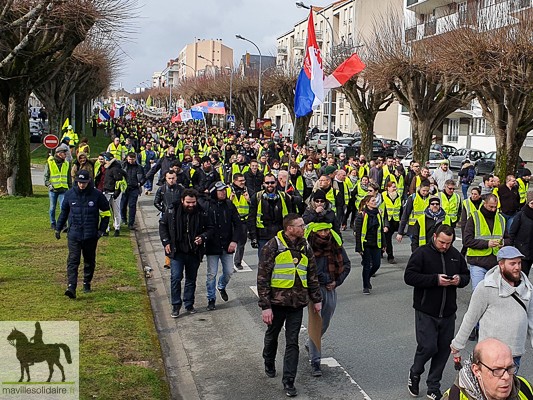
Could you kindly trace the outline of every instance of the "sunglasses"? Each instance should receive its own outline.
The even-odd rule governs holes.
[[[325,203],[325,200],[314,200],[316,204],[317,203]]]
[[[272,185],[276,184],[276,181],[265,181],[264,184],[267,185]]]
[[[440,203],[434,202],[435,203],[430,203],[431,206],[440,206]]]

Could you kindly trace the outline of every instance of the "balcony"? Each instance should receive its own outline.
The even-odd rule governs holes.
[[[509,6],[510,4],[510,12],[518,12],[531,7],[531,0],[511,0]]]
[[[304,49],[305,43],[305,41],[303,40],[294,40],[293,43],[293,48],[296,49]]]
[[[413,11],[418,14],[428,14],[432,13],[435,8],[441,7],[452,3],[456,3],[458,0],[407,0],[407,8],[411,11]]]
[[[477,21],[475,21],[475,17],[462,11],[461,11],[441,17],[425,23],[410,27],[405,30],[405,38],[406,42],[421,40],[435,35],[439,35],[454,30],[464,28],[476,29],[478,25]]]
[[[277,50],[277,54],[280,55],[286,55],[288,54],[287,47],[278,47]]]
[[[319,42],[322,42],[323,40],[323,32],[319,30],[315,31],[316,40]]]
[[[435,35],[437,32],[437,21],[435,18],[435,20],[428,22],[427,21],[424,25],[424,36],[426,37]]]

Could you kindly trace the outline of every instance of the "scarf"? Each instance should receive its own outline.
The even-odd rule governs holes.
[[[474,375],[471,368],[472,364],[472,356],[468,357],[464,362],[463,368],[460,370],[458,379],[459,387],[463,389],[471,398],[478,399],[486,399],[482,392],[477,379]]]
[[[342,252],[342,248],[337,242],[331,233],[325,239],[313,232],[309,235],[309,242],[314,252],[315,258],[324,257],[328,257],[328,269],[330,278],[337,282],[344,271],[344,265]]]
[[[379,212],[380,211],[376,208],[371,210],[367,207],[365,207],[364,211],[368,216],[367,227],[367,231],[371,230],[379,226],[379,221],[377,216]]]
[[[430,207],[427,207],[425,211],[425,215],[432,219],[436,221],[436,222],[440,220],[444,220],[444,219],[446,215],[445,211],[441,208],[435,213],[431,211]]]

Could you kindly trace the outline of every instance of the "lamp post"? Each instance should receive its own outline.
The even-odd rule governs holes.
[[[193,67],[189,65],[184,62],[181,62],[181,65],[184,66],[191,68],[193,71],[194,76],[196,79],[196,71]]]
[[[213,67],[214,75],[215,80],[216,78],[216,68],[213,61],[201,55],[197,55],[198,57],[199,58],[200,58],[211,63]]]
[[[240,35],[236,35],[236,38],[242,40],[246,41],[254,45],[259,53],[259,58],[260,56],[259,63],[259,78],[258,99],[258,118],[261,118],[261,98],[262,100],[261,91],[261,80],[262,70],[261,72],[262,66],[262,54],[259,48],[255,43],[248,39],[247,39]]]
[[[229,67],[225,67],[225,69],[230,71],[231,72],[230,79],[230,115],[232,115],[232,87],[233,73],[233,69]]]

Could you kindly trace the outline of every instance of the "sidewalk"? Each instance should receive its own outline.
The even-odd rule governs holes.
[[[163,355],[166,374],[173,399],[191,400],[196,399],[262,399],[285,398],[281,381],[283,354],[278,351],[277,364],[278,376],[270,380],[264,373],[262,354],[264,332],[266,327],[262,322],[255,291],[257,251],[248,246],[244,258],[253,271],[235,273],[227,289],[230,300],[226,303],[217,297],[216,310],[211,312],[206,311],[206,261],[202,262],[198,275],[195,304],[198,313],[194,315],[181,315],[176,320],[170,317],[170,270],[164,269],[164,252],[159,238],[157,210],[153,206],[154,195],[147,196],[143,194],[140,199],[137,216],[139,226],[136,234],[143,264],[153,268],[153,277],[146,280]],[[302,329],[300,340],[300,361],[296,383],[300,399],[364,399],[359,388],[343,368],[330,361],[331,367],[323,365],[324,377],[311,378],[307,355],[303,346],[307,331]],[[284,337],[281,333],[279,348],[284,350]]]

